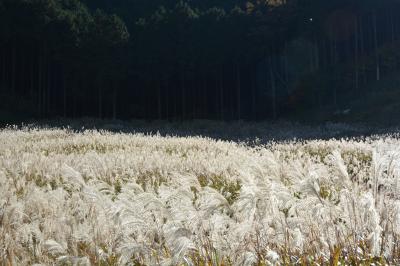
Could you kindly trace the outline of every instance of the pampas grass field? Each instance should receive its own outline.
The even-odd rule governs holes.
[[[253,146],[239,141],[223,141],[205,137],[176,137],[153,134],[127,133],[111,133],[110,131],[6,127],[0,131],[0,265],[253,265],[379,265],[400,264],[400,141],[397,135],[352,139],[270,141]]]

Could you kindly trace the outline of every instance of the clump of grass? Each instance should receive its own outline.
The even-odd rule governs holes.
[[[221,175],[212,174],[208,176],[206,175],[198,175],[198,180],[201,186],[204,187],[208,186],[220,192],[226,199],[231,206],[238,198],[240,194],[241,185],[239,180],[233,181],[229,181]]]
[[[140,174],[136,179],[136,183],[140,185],[143,189],[144,191],[148,191],[150,189],[156,192],[161,185],[167,183],[168,178],[157,171],[145,171],[147,172],[140,173]]]

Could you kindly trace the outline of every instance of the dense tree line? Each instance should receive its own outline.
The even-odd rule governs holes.
[[[21,112],[32,117],[73,117],[90,116],[104,118],[186,119],[197,118],[226,119],[262,119],[277,118],[302,108],[322,108],[327,105],[338,106],[365,93],[365,85],[372,80],[378,81],[399,69],[400,19],[397,15],[400,10],[400,2],[395,0],[334,0],[330,1],[308,0],[252,0],[152,0],[0,0],[0,86],[2,110]]]

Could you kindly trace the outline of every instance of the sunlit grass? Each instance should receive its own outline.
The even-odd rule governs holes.
[[[163,137],[159,135],[128,134],[91,131],[74,132],[70,130],[48,129],[24,129],[8,128],[0,131],[0,264],[9,265],[51,264],[68,265],[269,265],[277,264],[322,265],[369,265],[398,264],[400,256],[400,157],[400,141],[394,136],[379,137],[356,140],[297,141],[275,142],[257,146],[198,137]]]

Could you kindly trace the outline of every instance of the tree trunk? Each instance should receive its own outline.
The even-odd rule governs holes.
[[[164,88],[166,97],[165,100],[166,105],[165,110],[165,116],[167,120],[170,119],[170,104],[169,85],[168,78],[166,75],[165,79],[165,83]]]
[[[41,108],[42,108],[41,112],[44,117],[46,114],[46,104],[47,106],[46,96],[48,88],[47,89],[48,85],[47,75],[49,74],[47,54],[47,45],[44,41],[43,46],[43,51],[42,66],[41,70],[42,74],[42,93],[41,98],[42,96],[42,101]]]
[[[251,75],[251,80],[252,104],[251,111],[252,113],[252,118],[255,119],[256,115],[256,101],[257,81],[256,68],[255,66],[253,72]],[[285,61],[286,63],[286,60]]]
[[[358,24],[358,17],[356,17],[355,20],[355,54],[354,52],[355,58],[355,88],[357,92],[359,88],[359,68],[358,64],[359,56],[359,36],[358,31],[359,33]]]
[[[47,82],[47,76],[48,72],[46,59],[46,53],[44,56],[42,70],[42,75],[43,73],[42,80],[42,113],[44,117],[45,115],[47,101],[46,103]]]
[[[361,18],[359,27],[360,31],[360,53],[363,58],[364,56],[365,51],[364,40],[364,30],[362,16]],[[367,82],[367,77],[366,73],[365,60],[362,60],[361,68],[362,72],[363,84],[366,84]]]
[[[331,53],[331,67],[333,67],[336,65],[337,61],[337,49],[336,40],[332,40],[330,47]],[[333,81],[331,85],[333,86],[332,91],[333,89],[333,103],[336,108],[337,104],[337,89],[336,87],[337,75],[335,70],[333,74],[332,72],[333,77]]]
[[[112,99],[113,103],[113,120],[116,120],[117,116],[117,90],[115,82],[113,82],[113,95]]]
[[[378,47],[378,41],[377,24],[377,16],[375,11],[373,14],[373,21],[374,43],[376,62],[376,80],[379,81],[380,81],[380,61]]]
[[[173,105],[173,120],[176,120],[178,116],[178,90],[177,92],[178,88],[177,87],[173,87],[173,91],[174,97],[172,97]]]
[[[4,62],[5,58],[5,53],[3,51],[2,47],[0,47],[0,66],[1,70],[0,77],[0,90],[2,90],[4,85],[4,74],[3,74],[5,70],[5,66]]]
[[[314,56],[315,64],[314,62],[315,69],[317,72],[320,68],[320,50],[318,40],[315,41],[314,52]]]
[[[237,76],[236,83],[236,89],[237,113],[237,117],[239,121],[241,118],[241,75],[240,66],[238,62],[236,65],[236,78]]]
[[[161,78],[158,78],[157,83],[157,111],[158,119],[161,120],[162,118],[162,108],[161,95],[162,91],[161,84]]]
[[[313,45],[309,45],[308,53],[309,55],[309,72],[312,73],[315,71],[314,62],[315,62],[314,57],[314,48],[313,46],[315,45],[311,44]]]
[[[6,86],[6,82],[7,84],[6,79],[7,79],[6,76],[6,62],[7,56],[6,49],[2,49],[2,56],[3,54],[2,59],[2,84],[5,88]]]
[[[97,78],[98,85],[97,83],[98,91],[98,118],[101,119],[103,118],[103,97],[102,99],[103,94],[102,90],[103,86],[102,81],[102,74],[101,71],[98,75],[98,80]]]
[[[390,23],[391,35],[391,39],[393,45],[394,43],[396,38],[395,35],[395,27],[393,15],[393,10],[389,10],[389,17]]]
[[[391,28],[391,39],[392,45],[395,45],[396,38],[395,31],[395,25],[393,15],[393,10],[389,10],[390,30]],[[394,69],[395,68],[396,70],[398,62],[398,61],[396,56],[394,57],[395,63]]]
[[[27,83],[26,66],[26,62],[25,54],[23,50],[21,50],[19,54],[20,58],[19,60],[20,68],[18,71],[18,76],[21,78],[17,78],[16,85],[17,89],[18,88],[25,94],[27,87]]]
[[[65,71],[64,70],[63,77],[63,115],[65,119],[67,116],[67,79]]]
[[[51,63],[49,58],[48,61],[48,65],[47,63],[48,68],[47,75],[47,84],[46,101],[46,113],[47,115],[50,114],[51,96],[52,77],[52,68]]]
[[[212,109],[213,104],[210,104],[209,106],[208,97],[208,93],[207,88],[208,90],[207,83],[207,74],[205,73],[203,73],[202,78],[202,88],[200,91],[199,99],[203,99],[204,103],[203,105],[198,107],[199,112],[200,111],[199,115],[208,115],[209,113],[209,107],[211,107]],[[218,103],[216,106],[216,110],[218,110]]]
[[[219,83],[220,101],[220,114],[221,120],[224,120],[224,94],[223,77],[223,69],[221,65],[221,69],[219,73]]]
[[[216,105],[215,112],[215,117],[216,119],[220,118],[220,115],[222,114],[219,113],[221,109],[220,105],[220,101],[219,96],[220,98],[219,92],[220,94],[219,81],[219,76],[217,71],[216,70],[215,77],[215,107]]]
[[[73,86],[72,99],[73,108],[72,117],[75,118],[76,118],[77,114],[77,93],[80,91],[78,85],[79,87],[79,83],[78,81],[79,77],[77,76],[80,74],[74,73],[73,80]]]
[[[270,56],[269,61],[269,66],[271,89],[272,108],[272,116],[275,121],[277,117],[277,113],[276,94],[276,88],[274,71],[273,67],[272,56]]]
[[[16,87],[16,59],[17,61],[16,54],[16,50],[15,43],[12,49],[12,67],[11,72],[12,70],[11,79],[11,87],[12,93],[15,93]]]
[[[326,69],[324,68],[330,64],[328,64],[329,62],[329,52],[327,48],[327,44],[328,44],[330,43],[326,40],[324,40],[322,46],[323,59],[322,64],[322,68]]]
[[[289,64],[288,51],[288,45],[289,44],[285,43],[284,61],[284,78],[287,85],[289,82],[289,72],[288,68]],[[255,66],[255,75],[257,70],[257,69]]]
[[[42,114],[42,79],[43,75],[42,66],[42,55],[39,55],[38,62],[38,95],[37,93],[38,101],[38,113],[40,117]]]
[[[30,72],[30,90],[29,94],[32,99],[33,99],[34,93],[34,72],[35,66],[34,57],[32,53],[31,57]]]
[[[183,68],[181,71],[181,84],[182,102],[182,119],[185,120],[186,116],[186,91],[185,76],[185,72]]]

